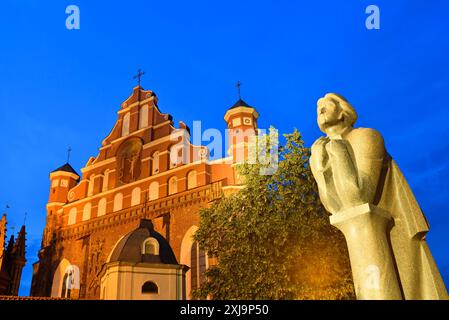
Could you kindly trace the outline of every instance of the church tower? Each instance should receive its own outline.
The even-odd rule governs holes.
[[[80,177],[77,173],[71,166],[68,162],[66,164],[51,172],[50,175],[51,186],[49,198],[49,203],[67,203],[68,191],[76,185]]]
[[[240,99],[225,113],[224,120],[226,121],[228,129],[228,153],[233,159],[233,163],[236,164],[242,163],[248,159],[249,155],[249,149],[250,143],[254,141],[253,139],[257,134],[257,120],[259,116],[258,112],[244,101]]]
[[[67,203],[69,190],[75,186],[78,182],[80,177],[68,162],[67,163],[50,173],[50,188],[49,199],[46,207],[47,211],[47,222],[43,238],[43,246],[49,245],[56,222],[57,223],[56,219],[58,211],[62,208],[63,205]]]

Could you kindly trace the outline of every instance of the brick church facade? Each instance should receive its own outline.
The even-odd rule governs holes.
[[[235,192],[242,187],[233,165],[248,156],[247,138],[236,139],[235,135],[229,138],[229,156],[211,161],[206,147],[192,145],[190,141],[190,130],[181,120],[175,128],[172,116],[159,110],[157,96],[151,91],[138,86],[133,89],[132,95],[121,104],[115,126],[103,141],[96,157],[90,157],[79,175],[68,163],[50,173],[50,194],[46,208],[47,214],[41,249],[38,254],[39,260],[33,265],[32,296],[49,297],[65,297],[75,299],[189,299],[192,290],[199,286],[204,270],[213,263],[193,240],[192,236],[199,226],[199,210],[228,193]],[[227,127],[232,132],[256,132],[258,112],[240,99],[232,108],[224,110]]]

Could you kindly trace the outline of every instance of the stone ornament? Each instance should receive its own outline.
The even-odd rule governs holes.
[[[348,101],[338,94],[330,93],[319,99],[317,105],[317,120],[319,128],[326,135],[318,139],[312,146],[310,162],[313,175],[317,183],[320,198],[326,210],[331,213],[330,222],[344,233],[347,242],[357,299],[447,299],[447,292],[443,281],[425,240],[425,236],[429,230],[428,224],[407,182],[396,163],[385,149],[383,137],[378,131],[368,128],[353,128],[357,118],[357,113]]]
[[[131,138],[124,142],[120,147],[117,153],[118,169],[118,181],[119,185],[129,183],[137,180],[140,175],[141,159],[142,141],[138,138]]]

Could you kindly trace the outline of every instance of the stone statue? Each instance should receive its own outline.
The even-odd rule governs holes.
[[[317,105],[317,120],[320,128],[327,136],[319,138],[313,145],[310,161],[312,172],[318,186],[320,198],[324,206],[331,213],[330,222],[342,231],[347,241],[356,292],[358,299],[447,299],[447,293],[442,279],[425,240],[425,235],[429,230],[429,226],[411,190],[396,163],[386,151],[381,134],[374,129],[353,127],[357,118],[356,112],[346,99],[336,94],[330,93],[319,99]]]
[[[134,181],[136,177],[135,176],[134,170],[135,170],[136,161],[138,160],[139,154],[134,154],[128,159],[127,160],[129,161],[130,165],[129,169],[129,173],[131,181]]]

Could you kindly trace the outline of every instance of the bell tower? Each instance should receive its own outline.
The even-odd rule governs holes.
[[[259,115],[255,108],[252,107],[241,99],[240,99],[225,113],[224,120],[226,121],[228,129],[228,154],[233,157],[233,163],[235,164],[242,163],[249,158],[249,146],[253,139],[257,134],[257,120]]]
[[[50,173],[50,182],[51,180],[49,199],[46,207],[47,211],[47,221],[42,243],[44,246],[48,245],[51,239],[58,210],[62,208],[63,205],[67,203],[69,190],[74,187],[75,187],[80,178],[80,177],[68,162]]]
[[[50,175],[51,186],[50,187],[49,203],[66,203],[67,201],[68,191],[76,185],[80,177],[68,162],[66,164],[51,172]]]

